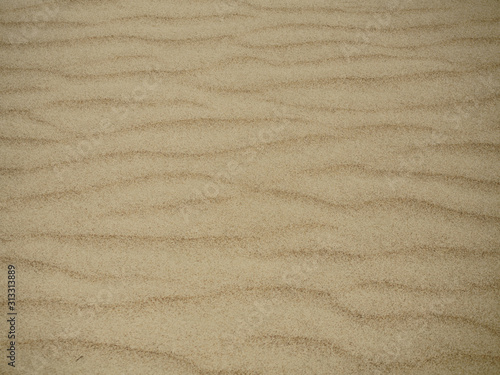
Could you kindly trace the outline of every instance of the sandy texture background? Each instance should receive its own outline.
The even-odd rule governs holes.
[[[0,208],[2,339],[0,374],[204,374],[208,375],[397,374],[500,374],[499,224],[500,220],[499,94],[500,88],[500,3],[496,1],[329,1],[325,0],[171,1],[0,1],[1,204]],[[16,369],[7,366],[7,265],[16,266]]]

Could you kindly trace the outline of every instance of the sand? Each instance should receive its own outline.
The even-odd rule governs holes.
[[[205,374],[209,375],[395,374],[500,374],[500,232],[500,115],[500,3],[496,1],[329,1],[325,0],[173,1],[2,1],[0,5],[1,217],[0,232],[2,343],[0,374]],[[15,310],[8,310],[8,265],[15,266]],[[9,366],[10,341],[14,341],[14,367]],[[15,328],[15,340],[7,339],[10,328]]]

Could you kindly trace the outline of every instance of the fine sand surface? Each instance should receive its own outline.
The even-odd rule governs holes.
[[[0,0],[1,223],[0,227],[1,331],[0,374],[52,375],[97,374],[311,375],[500,374],[500,2],[496,0],[338,0],[166,0],[99,0],[71,1]],[[16,368],[8,366],[7,265],[16,267]]]

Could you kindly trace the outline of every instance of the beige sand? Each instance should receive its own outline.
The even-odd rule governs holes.
[[[1,53],[1,219],[2,339],[1,374],[298,374],[500,374],[499,233],[499,173],[500,3],[496,1],[329,1],[325,0],[173,1],[2,1],[0,5]],[[7,267],[16,266],[16,369],[7,366]]]

